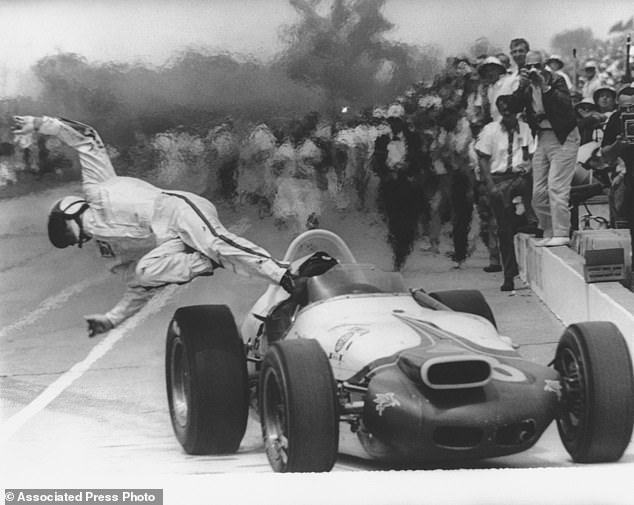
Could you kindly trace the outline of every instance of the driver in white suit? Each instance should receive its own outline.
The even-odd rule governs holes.
[[[49,237],[54,247],[63,248],[72,245],[82,246],[85,241],[94,238],[102,256],[115,259],[114,272],[123,272],[127,282],[127,289],[121,300],[107,313],[87,315],[89,337],[108,331],[138,311],[163,285],[186,283],[198,276],[211,275],[217,267],[229,268],[239,274],[261,278],[280,285],[289,292],[293,291],[294,282],[287,265],[272,258],[267,251],[247,240],[227,231],[218,218],[216,209],[210,201],[195,194],[181,191],[165,191],[139,179],[116,175],[101,138],[93,128],[78,122],[60,118],[24,116],[15,116],[13,132],[18,137],[35,133],[53,136],[77,151],[81,165],[83,197],[69,196],[57,201],[49,215],[48,226]]]

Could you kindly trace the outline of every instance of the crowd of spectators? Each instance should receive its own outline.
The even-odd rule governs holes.
[[[397,100],[402,109],[399,119],[417,140],[406,147],[402,166],[379,155],[382,151],[398,151],[396,138],[385,147],[376,142],[373,171],[380,176],[379,195],[380,206],[388,222],[389,238],[394,248],[395,268],[401,268],[412,247],[417,222],[429,242],[424,250],[439,253],[439,224],[450,221],[454,250],[449,253],[458,268],[473,248],[468,239],[473,210],[478,209],[480,238],[489,250],[489,263],[484,270],[488,272],[504,272],[503,292],[514,289],[513,279],[517,273],[512,237],[518,231],[526,231],[542,238],[536,245],[548,247],[567,245],[572,230],[570,193],[573,185],[600,184],[611,200],[610,225],[615,226],[630,222],[625,195],[627,164],[620,156],[602,157],[601,143],[604,131],[620,100],[621,95],[629,96],[630,85],[624,63],[602,55],[600,64],[590,58],[579,66],[584,70],[570,75],[563,69],[568,65],[559,56],[530,50],[529,41],[514,38],[509,45],[509,54],[482,55],[477,58],[457,57],[448,59],[446,66],[431,82],[418,83]],[[408,190],[418,192],[412,198],[396,181],[409,180]],[[407,224],[404,212],[416,218]],[[420,150],[422,154],[406,154],[411,150]]]
[[[512,240],[515,232],[524,231],[544,237],[539,246],[567,245],[570,229],[569,193],[572,184],[587,184],[592,177],[601,179],[605,163],[597,163],[597,149],[592,160],[577,160],[588,148],[578,152],[579,146],[591,141],[600,144],[604,127],[616,106],[617,87],[623,87],[623,65],[586,61],[582,72],[567,75],[563,58],[531,50],[525,39],[514,39],[509,46],[509,54],[482,55],[478,58],[458,57],[448,58],[445,68],[430,81],[415,83],[392,103],[357,112],[345,108],[335,122],[328,122],[314,113],[275,132],[260,124],[249,137],[238,165],[236,191],[270,208],[281,224],[294,215],[299,227],[315,225],[327,199],[340,211],[353,207],[378,211],[385,219],[394,256],[394,269],[402,269],[417,240],[422,239],[421,251],[440,254],[441,229],[448,224],[454,250],[446,252],[459,268],[475,247],[470,224],[478,222],[480,237],[490,253],[486,272],[504,272],[503,291],[514,289],[513,278],[517,273]],[[488,144],[478,137],[489,124],[496,124],[497,134],[488,133]],[[540,81],[528,76],[531,69],[539,70]],[[493,177],[488,179],[483,172],[483,158]],[[611,177],[602,179],[610,186]]]

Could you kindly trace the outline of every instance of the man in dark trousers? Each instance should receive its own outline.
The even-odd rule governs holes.
[[[484,182],[497,223],[498,241],[504,274],[504,281],[501,291],[512,291],[514,287],[514,277],[519,274],[514,248],[513,236],[521,228],[536,228],[536,219],[530,205],[530,184],[527,179],[530,168],[529,147],[533,140],[528,124],[518,120],[516,115],[509,110],[509,103],[512,98],[508,95],[500,95],[496,101],[496,105],[501,115],[501,119],[487,124],[481,132],[475,147],[478,156],[481,177]]]
[[[411,131],[404,120],[404,108],[399,104],[392,104],[387,110],[387,120],[390,126],[390,133],[379,136],[376,140],[373,158],[373,168],[379,179],[378,200],[379,209],[387,221],[388,240],[393,252],[393,265],[395,272],[402,269],[415,241],[423,205],[422,177],[429,165],[422,153],[420,138]]]

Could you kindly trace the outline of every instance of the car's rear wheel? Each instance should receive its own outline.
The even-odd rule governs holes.
[[[278,342],[271,346],[264,358],[260,377],[259,392],[260,417],[266,454],[273,469],[277,472],[328,472],[334,464],[338,448],[339,427],[336,388],[331,367],[325,353],[317,341],[310,339],[294,339]]]
[[[489,321],[497,328],[497,325],[492,310],[481,292],[477,290],[448,290],[429,293],[429,296],[451,309],[455,311],[473,314],[483,317]]]
[[[175,313],[168,329],[166,348],[166,380],[169,409],[173,428],[177,439],[188,454],[214,454],[231,453],[237,451],[245,432],[248,414],[248,394],[246,360],[243,346],[232,313],[227,306],[202,305],[179,308]]]
[[[631,439],[634,417],[634,386],[631,361],[627,343],[619,330],[612,322],[586,322],[571,325],[567,327],[558,344],[554,364],[561,377],[562,393],[560,414],[557,420],[558,431],[562,442],[574,461],[586,463],[616,461],[621,457]]]

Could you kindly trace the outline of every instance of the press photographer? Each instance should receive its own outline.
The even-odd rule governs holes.
[[[519,113],[525,112],[528,123],[533,133],[538,139],[537,148],[532,161],[533,179],[533,197],[532,204],[539,221],[539,226],[544,232],[544,240],[537,242],[537,246],[563,246],[569,243],[570,220],[569,197],[571,184],[574,173],[580,139],[575,113],[568,88],[563,78],[551,72],[543,63],[542,53],[535,51],[527,51],[524,66],[519,72],[519,88],[511,95],[510,108],[511,112]]]

